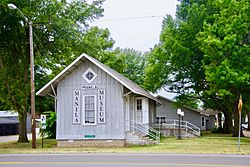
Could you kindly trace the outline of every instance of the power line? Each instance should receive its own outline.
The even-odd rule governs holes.
[[[151,16],[145,16],[131,17],[126,17],[116,18],[104,19],[100,20],[102,19],[98,20],[94,21],[96,22],[100,22],[109,21],[113,21],[128,20],[134,20],[141,19],[145,19],[160,18],[165,16],[161,15],[153,15]]]

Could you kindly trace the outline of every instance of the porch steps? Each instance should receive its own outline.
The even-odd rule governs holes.
[[[149,137],[137,132],[126,132],[126,145],[148,145],[157,144],[157,141],[154,140]]]

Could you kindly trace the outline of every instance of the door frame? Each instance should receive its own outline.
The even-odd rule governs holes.
[[[143,122],[143,97],[135,97],[135,101],[134,112],[134,120],[135,122],[140,123],[142,124]],[[141,113],[140,117],[141,117],[139,121],[138,119],[138,115],[137,114],[139,113],[137,109],[137,100],[141,100],[141,111],[140,115]]]
[[[201,116],[201,130],[206,130],[206,117],[205,116]],[[204,119],[204,126],[203,123],[203,117]]]

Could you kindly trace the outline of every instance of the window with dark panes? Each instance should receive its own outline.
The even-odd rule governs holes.
[[[96,103],[95,96],[93,95],[87,95],[89,96],[84,96],[84,124],[96,124]]]

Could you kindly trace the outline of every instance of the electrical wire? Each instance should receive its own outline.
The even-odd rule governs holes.
[[[99,22],[112,21],[128,20],[132,20],[143,19],[147,19],[158,18],[162,18],[165,16],[161,15],[154,15],[150,16],[144,16],[130,17],[125,17],[117,18],[103,19],[96,20],[95,22]]]

